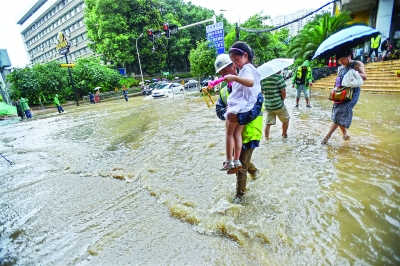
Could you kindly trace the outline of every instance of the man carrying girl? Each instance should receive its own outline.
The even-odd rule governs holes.
[[[251,112],[257,101],[258,96],[261,92],[260,77],[259,71],[253,66],[252,61],[254,57],[254,52],[245,42],[235,42],[229,51],[230,58],[236,67],[240,70],[238,75],[233,75],[229,74],[224,77],[224,81],[228,83],[232,83],[232,91],[227,100],[227,110],[224,116],[227,120],[226,127],[226,164],[228,164],[228,174],[233,174],[239,171],[243,167],[239,159],[240,157],[242,146],[242,132],[244,125],[231,118],[235,116],[238,117],[249,112],[252,117],[247,123],[251,122],[258,117],[260,110],[256,113]]]

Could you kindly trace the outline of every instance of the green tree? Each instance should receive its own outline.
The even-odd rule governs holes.
[[[202,41],[198,41],[196,49],[191,50],[189,57],[190,64],[191,68],[191,74],[196,77],[202,77],[216,74],[215,73],[214,62],[217,55],[215,47],[211,43],[206,40]]]
[[[300,32],[290,43],[287,53],[291,56],[302,59],[299,61],[309,60],[311,59],[318,47],[323,41],[336,32],[344,28],[351,26],[353,20],[351,17],[349,12],[344,12],[336,16],[332,16],[328,13],[324,14],[316,19],[307,24]]]
[[[132,64],[137,62],[135,42],[142,32],[146,36],[146,31],[151,28],[155,30],[159,28],[162,23],[159,11],[159,5],[157,0],[121,0],[117,1],[111,0],[86,0],[85,22],[88,32],[88,38],[94,42],[90,46],[96,53],[102,54],[106,61],[111,61],[120,65]],[[140,46],[140,54],[142,58],[142,66],[145,71],[152,74],[158,71],[160,67],[165,60],[165,56],[159,42],[155,42],[154,46],[149,42],[147,38],[142,38],[138,40],[138,46]]]
[[[114,90],[115,87],[119,87],[119,83],[122,77],[118,72],[105,66],[101,65],[99,58],[81,58],[76,61],[76,66],[73,70],[73,78],[75,82],[75,85],[80,95],[86,95],[96,87],[101,87],[101,91],[105,91]],[[73,94],[73,90],[69,90],[69,94]]]
[[[254,64],[259,65],[278,57],[287,57],[285,54],[287,47],[285,43],[288,38],[288,30],[284,29],[273,33],[269,32],[259,32],[261,33],[248,32],[241,30],[240,33],[240,40],[247,43],[253,50],[255,54],[255,57],[253,61]],[[259,30],[263,30],[273,28],[265,23],[269,18],[269,16],[265,15],[261,12],[254,15],[244,22],[241,26],[246,29]],[[229,49],[236,40],[236,35],[235,28],[233,25],[225,38],[225,50],[229,51]]]

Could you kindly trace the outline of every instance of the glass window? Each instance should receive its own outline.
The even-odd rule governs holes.
[[[72,9],[71,12],[71,16],[74,16],[75,14],[75,9]]]
[[[70,17],[70,13],[67,13],[66,16],[67,21]]]
[[[81,35],[77,37],[77,41],[78,43],[82,41],[82,36]]]
[[[79,23],[79,27],[82,27],[83,25],[83,20],[80,20]]]

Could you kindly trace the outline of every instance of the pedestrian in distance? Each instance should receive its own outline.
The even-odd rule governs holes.
[[[18,117],[22,117],[20,118],[23,119],[25,118],[25,114],[24,112],[21,104],[20,99],[17,99],[16,103],[15,101],[17,112]]]
[[[95,99],[94,101],[95,96],[91,93],[93,92],[89,92],[89,96],[90,104],[95,104]]]
[[[309,67],[309,62],[307,59],[302,65],[297,68],[297,73],[293,76],[292,81],[292,88],[296,87],[297,91],[296,100],[296,104],[294,108],[298,108],[299,106],[299,102],[301,94],[301,92],[303,92],[305,97],[306,105],[307,108],[313,108],[310,104],[309,97],[310,93],[309,92],[312,85],[313,78],[312,74],[312,70],[310,66]]]
[[[236,174],[236,194],[233,200],[234,203],[243,203],[244,199],[243,197],[246,190],[247,177],[247,173],[255,175],[257,171],[257,169],[251,161],[252,155],[255,148],[258,147],[262,136],[263,116],[261,111],[263,107],[263,103],[264,99],[261,93],[257,96],[257,102],[249,112],[242,114],[228,114],[227,119],[244,125],[241,137],[242,137],[242,147],[239,158],[242,165],[242,167]],[[238,75],[235,67],[228,54],[218,55],[214,63],[216,74],[220,74],[221,76],[232,75]],[[228,98],[232,91],[232,84],[228,84],[219,91],[219,98],[216,104],[216,113],[219,119],[226,120],[224,115],[227,110]],[[229,170],[229,162],[225,161],[221,170]],[[252,117],[258,114],[258,116],[252,121]]]
[[[375,61],[378,61],[378,49],[381,41],[381,37],[379,36],[375,37],[372,37],[370,43],[370,48],[368,56],[367,63],[369,63],[370,62],[372,53],[375,53]]]
[[[126,87],[124,86],[123,94],[126,102],[128,101],[128,91]]]
[[[360,46],[356,51],[356,59],[361,61],[362,63],[364,60],[364,49]]]
[[[289,122],[290,117],[288,112],[284,103],[286,96],[286,85],[284,79],[279,72],[268,77],[261,82],[261,88],[265,99],[264,103],[267,114],[266,126],[264,131],[264,135],[267,140],[269,139],[270,127],[276,124],[276,118],[277,116],[282,123],[282,137],[287,139],[287,133]]]
[[[244,42],[235,42],[229,50],[229,56],[232,61],[239,70],[239,75],[231,75],[229,74],[224,77],[225,82],[229,83],[233,82],[232,91],[227,100],[228,106],[226,113],[224,115],[226,119],[230,113],[234,115],[246,113],[250,111],[257,102],[258,94],[261,93],[260,72],[256,69],[252,63],[254,56],[253,50]],[[226,130],[226,161],[229,161],[229,169],[228,174],[232,174],[237,172],[243,167],[239,159],[242,147],[242,132],[244,125],[232,120],[227,119]],[[257,118],[258,114],[256,114],[253,119]]]
[[[386,40],[382,42],[381,46],[380,49],[381,47],[382,56],[382,60],[383,62],[388,54],[390,45],[389,43],[390,39],[391,38],[386,38]]]
[[[353,109],[357,103],[360,93],[360,87],[355,87],[357,88],[353,88],[353,92],[352,99],[344,101],[340,103],[334,103],[332,109],[332,113],[331,117],[332,121],[328,132],[324,139],[320,142],[325,145],[339,126],[343,134],[343,140],[350,140],[350,135],[348,130],[351,124],[353,115]],[[337,57],[341,66],[338,70],[338,76],[340,83],[342,80],[346,73],[351,69],[353,69],[357,71],[363,80],[367,80],[367,76],[364,69],[364,64],[360,61],[352,60],[351,55],[351,49],[342,49],[337,53]]]
[[[64,110],[62,106],[61,106],[58,98],[58,94],[55,94],[54,100],[54,104],[55,104],[59,113],[64,112]]]
[[[32,118],[32,114],[30,110],[30,108],[28,104],[28,99],[20,97],[22,98],[19,99],[23,110],[25,114],[26,118]]]

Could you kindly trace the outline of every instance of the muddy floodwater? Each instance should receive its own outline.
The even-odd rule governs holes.
[[[122,99],[99,103],[94,105],[65,106],[65,114],[58,114],[55,109],[41,113],[33,112],[34,119],[21,121],[17,118],[0,122],[0,151],[13,165],[0,157],[0,265],[400,265],[400,95],[362,93],[355,108],[350,141],[342,141],[340,130],[335,133],[327,145],[320,144],[330,125],[331,102],[326,100],[327,90],[313,90],[311,94],[312,109],[306,108],[302,97],[299,109],[294,109],[294,89],[288,88],[287,106],[291,117],[287,140],[281,139],[280,124],[271,128],[271,139],[262,141],[253,154],[253,161],[259,170],[255,176],[250,176],[244,205],[232,204],[235,191],[235,177],[219,170],[225,158],[224,135],[224,123],[215,116],[215,105],[208,109],[203,99],[194,94],[162,99],[147,97],[131,97],[127,103]]]

